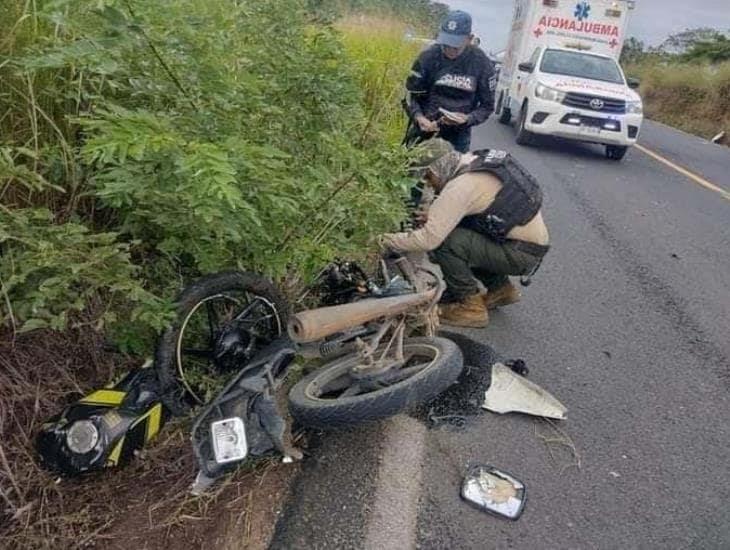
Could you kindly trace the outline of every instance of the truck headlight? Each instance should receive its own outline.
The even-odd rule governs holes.
[[[76,454],[85,454],[93,450],[99,440],[99,433],[95,425],[89,420],[78,420],[71,425],[66,434],[66,441],[69,449]]]
[[[641,101],[628,101],[626,104],[626,112],[629,114],[643,114],[643,106]]]
[[[552,88],[540,83],[538,83],[535,89],[535,95],[540,98],[546,100],[560,103],[564,100],[566,93],[559,90]]]

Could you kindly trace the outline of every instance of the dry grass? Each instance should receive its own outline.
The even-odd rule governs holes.
[[[209,540],[230,538],[229,529],[234,528],[239,542],[252,530],[251,522],[256,520],[255,534],[274,525],[275,516],[267,510],[259,510],[253,520],[249,514],[251,503],[261,508],[261,494],[270,499],[269,508],[277,506],[296,467],[277,467],[273,461],[262,461],[244,467],[215,486],[211,493],[199,498],[190,497],[189,491],[196,469],[190,447],[188,422],[180,419],[165,426],[159,439],[126,467],[113,469],[76,479],[60,479],[39,467],[33,445],[34,438],[43,421],[89,389],[105,385],[133,363],[122,357],[104,353],[101,337],[92,332],[48,332],[13,338],[8,333],[0,341],[0,516],[0,549],[101,547],[108,548],[203,548]]]
[[[0,343],[0,473],[0,497],[2,504],[0,511],[0,546],[36,547],[43,545],[43,541],[62,541],[81,533],[89,533],[98,528],[87,514],[85,505],[69,508],[69,499],[64,488],[37,465],[33,445],[33,439],[43,421],[66,403],[93,385],[102,385],[110,380],[115,365],[101,353],[102,343],[95,333],[54,334],[49,332],[15,339],[7,333]]]
[[[544,443],[552,462],[559,467],[561,474],[568,469],[572,468],[581,469],[581,456],[570,435],[553,421],[549,419],[545,418],[534,422],[535,436]]]
[[[646,116],[705,138],[710,138],[724,130],[730,134],[730,62],[715,65],[668,63],[649,60],[626,68],[629,75],[639,77],[642,82],[640,93],[644,101]]]
[[[392,143],[399,143],[405,130],[406,119],[401,107],[400,102],[404,94],[404,83],[412,64],[419,52],[423,47],[423,43],[406,41],[405,36],[409,27],[404,23],[392,17],[360,14],[347,16],[338,22],[337,27],[342,33],[345,47],[348,55],[358,70],[358,78],[365,95],[365,105],[369,112],[369,119],[372,126],[383,128],[384,138]]]

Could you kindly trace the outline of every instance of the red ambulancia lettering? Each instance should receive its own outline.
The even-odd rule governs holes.
[[[619,28],[613,25],[594,23],[572,20],[566,18],[542,16],[538,24],[538,29],[532,32],[538,37],[542,35],[544,31],[539,34],[537,32],[540,27],[552,28],[589,34],[619,37]]]

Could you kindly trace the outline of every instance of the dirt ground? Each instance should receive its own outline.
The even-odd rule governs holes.
[[[299,469],[298,464],[283,464],[274,458],[244,465],[235,473],[225,478],[202,497],[194,497],[188,492],[196,471],[190,443],[188,422],[180,418],[166,425],[157,439],[128,465],[74,479],[63,479],[44,470],[38,464],[32,442],[43,421],[88,390],[100,387],[117,378],[138,361],[105,352],[100,338],[88,330],[64,334],[48,333],[11,338],[0,334],[0,520],[0,548],[85,548],[126,549],[131,546],[142,549],[175,548],[183,550],[203,548],[265,548],[288,490],[289,482]]]

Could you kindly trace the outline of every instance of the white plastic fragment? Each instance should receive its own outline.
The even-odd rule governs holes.
[[[512,412],[519,412],[549,418],[561,420],[566,418],[567,408],[554,397],[538,385],[515,373],[508,367],[500,363],[495,363],[492,368],[492,379],[491,384],[485,395],[485,400],[482,407],[493,412],[501,414]]]
[[[199,471],[190,489],[190,493],[194,496],[200,496],[206,492],[215,482],[215,478],[210,478],[201,471]]]

